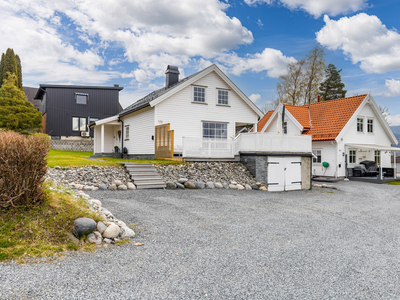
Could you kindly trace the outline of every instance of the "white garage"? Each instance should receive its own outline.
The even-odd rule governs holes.
[[[267,183],[269,191],[285,191],[300,190],[302,189],[301,166],[301,156],[291,157],[286,157],[270,156],[267,163],[268,167],[268,178]]]

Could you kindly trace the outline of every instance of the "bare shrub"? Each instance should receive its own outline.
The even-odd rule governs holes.
[[[50,147],[50,139],[47,135],[41,134],[26,136],[10,131],[6,132],[0,130],[0,208],[5,208],[19,206],[23,206],[28,207],[40,205],[44,201],[45,197],[43,189],[44,176],[47,170],[47,163],[45,159]]]

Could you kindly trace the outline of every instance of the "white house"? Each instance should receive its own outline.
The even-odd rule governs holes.
[[[258,121],[263,114],[255,104],[214,64],[199,72],[180,80],[178,67],[168,66],[166,73],[166,86],[153,92],[129,106],[115,116],[97,121],[91,125],[94,129],[94,155],[108,154],[113,153],[116,145],[120,150],[126,148],[128,157],[139,158],[149,157],[154,158],[156,151],[167,152],[172,155],[182,155],[184,139],[187,139],[187,144],[201,142],[207,139],[218,141],[232,140],[238,131],[244,127],[256,128]],[[219,145],[212,145],[214,149]]]
[[[369,160],[377,162],[383,168],[391,168],[391,153],[400,150],[390,146],[394,144],[399,144],[397,140],[380,111],[372,96],[367,94],[300,106],[286,105],[281,105],[274,111],[268,112],[260,121],[258,125],[258,132],[269,133],[277,132],[290,135],[312,135],[312,150],[314,154],[312,169],[313,175],[322,175],[336,177],[345,177],[347,168],[351,169],[362,161]],[[324,167],[324,162],[328,163],[329,167]]]

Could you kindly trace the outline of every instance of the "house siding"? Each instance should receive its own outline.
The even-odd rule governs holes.
[[[154,116],[154,109],[150,107],[133,113],[121,118],[124,123],[124,145],[128,150],[128,154],[133,155],[146,155],[150,154],[154,155],[154,140],[151,138],[155,135]],[[125,130],[126,126],[129,126],[129,140],[125,140],[126,134]]]
[[[182,137],[202,138],[202,121],[221,122],[227,123],[228,139],[234,137],[236,124],[238,122],[243,123],[247,123],[256,125],[258,121],[258,116],[233,90],[229,90],[229,102],[228,106],[222,106],[218,105],[218,89],[230,89],[223,79],[222,80],[216,72],[211,72],[195,82],[194,84],[183,89],[155,106],[154,125],[170,124],[170,129],[174,131],[174,151],[178,153],[182,152]],[[206,86],[206,104],[193,103],[193,85]]]

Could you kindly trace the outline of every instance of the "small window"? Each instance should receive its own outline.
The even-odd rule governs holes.
[[[72,123],[73,131],[87,131],[87,123],[86,118],[73,117],[72,119]]]
[[[373,119],[368,119],[367,122],[367,132],[369,133],[373,133]]]
[[[129,126],[125,126],[125,140],[129,140],[129,127],[131,126],[127,125]]]
[[[380,153],[381,155],[380,151],[376,150],[375,153],[375,162],[378,164],[380,164]]]
[[[363,132],[363,123],[364,119],[362,118],[357,118],[357,132]]]
[[[193,101],[196,102],[200,102],[205,103],[205,88],[203,87],[196,87],[195,85],[194,90],[194,97]]]
[[[225,123],[207,122],[203,122],[203,138],[225,139],[227,139],[227,124]]]
[[[224,90],[218,90],[218,104],[224,105],[228,105],[228,91]]]
[[[86,105],[88,100],[88,94],[79,93],[75,93],[76,102],[77,104],[81,104]]]
[[[321,154],[321,150],[314,150],[312,151],[313,153],[316,157],[313,156],[313,163],[321,163],[322,161]]]
[[[349,153],[349,163],[356,163],[356,150],[350,150]]]

